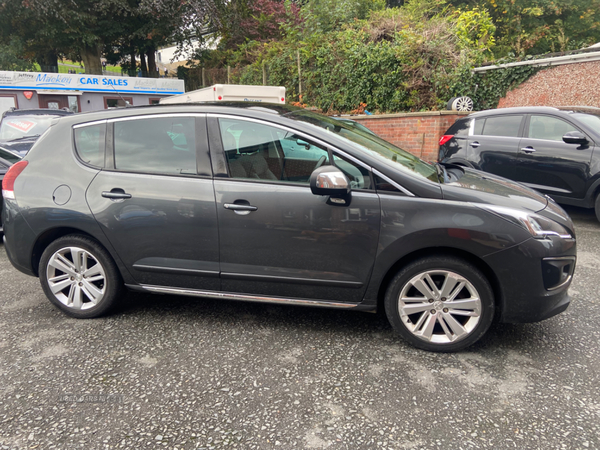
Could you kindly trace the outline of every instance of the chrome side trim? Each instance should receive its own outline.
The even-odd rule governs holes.
[[[399,184],[377,170],[378,169],[372,168],[373,173],[382,178],[408,196],[412,197],[416,196],[411,192]]]
[[[227,292],[209,291],[185,288],[177,288],[148,285],[140,285],[139,288],[152,293],[203,297],[215,299],[233,300],[279,304],[291,304],[307,306],[321,307],[341,309],[352,309],[359,305],[355,303],[348,303],[330,302],[321,300],[301,299],[293,299],[280,297],[264,296],[259,296]],[[132,286],[131,287],[136,288],[139,286]]]
[[[155,119],[167,117],[205,117],[206,113],[199,112],[197,113],[168,113],[160,114],[162,113],[147,114],[131,116],[124,116],[116,118],[108,119],[107,118],[107,122],[110,123],[133,120],[151,119]]]
[[[565,257],[551,257],[543,258],[543,261],[569,261],[573,264],[576,264],[576,257],[569,256]],[[561,288],[571,282],[573,277],[574,265],[571,272],[565,280],[561,283],[556,286],[547,289],[547,291],[553,291]]]

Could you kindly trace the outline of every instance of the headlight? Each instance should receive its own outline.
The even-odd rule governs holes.
[[[511,208],[492,205],[476,205],[481,208],[485,209],[498,215],[515,224],[524,228],[531,233],[534,238],[541,239],[553,236],[557,236],[564,239],[571,239],[572,237],[568,230],[558,223],[541,215]]]

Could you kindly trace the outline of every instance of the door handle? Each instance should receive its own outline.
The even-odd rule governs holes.
[[[131,198],[133,196],[130,194],[126,193],[121,189],[116,189],[116,188],[109,191],[103,191],[101,194],[102,197],[111,199],[116,200],[122,200]]]
[[[234,204],[226,203],[223,205],[225,209],[236,211],[240,211],[247,212],[255,211],[259,208],[258,207],[250,205],[240,204]]]
[[[480,143],[476,141],[476,142],[469,143],[471,144],[469,145],[475,148],[479,147],[480,145]]]
[[[529,146],[527,147],[521,148],[521,151],[528,154],[534,153],[536,151],[533,147]]]

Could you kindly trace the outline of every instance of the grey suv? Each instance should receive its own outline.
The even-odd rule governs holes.
[[[414,346],[433,351],[456,351],[476,342],[495,319],[504,322],[536,322],[564,311],[569,304],[568,289],[575,266],[576,244],[573,225],[567,214],[546,196],[502,178],[482,174],[471,169],[426,163],[381,139],[324,116],[285,105],[219,104],[130,108],[63,117],[42,136],[23,160],[13,165],[3,182],[6,251],[15,268],[40,279],[42,288],[52,303],[71,317],[86,318],[100,316],[117,304],[124,287],[144,292],[370,311],[383,307],[394,329]]]

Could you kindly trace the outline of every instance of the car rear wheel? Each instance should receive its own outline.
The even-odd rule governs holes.
[[[598,221],[600,221],[600,193],[599,193],[596,198],[595,205],[595,213]]]
[[[78,318],[93,318],[105,314],[115,305],[123,290],[123,283],[119,272],[108,252],[95,241],[87,237],[79,235],[69,235],[58,239],[49,245],[42,254],[39,271],[41,285],[46,295],[50,301],[67,315]]]
[[[385,308],[388,319],[396,332],[415,347],[430,351],[445,352],[459,351],[473,344],[485,334],[492,322],[494,315],[494,296],[490,285],[485,276],[473,265],[459,258],[442,256],[421,258],[408,265],[395,276],[388,288],[385,298]]]

